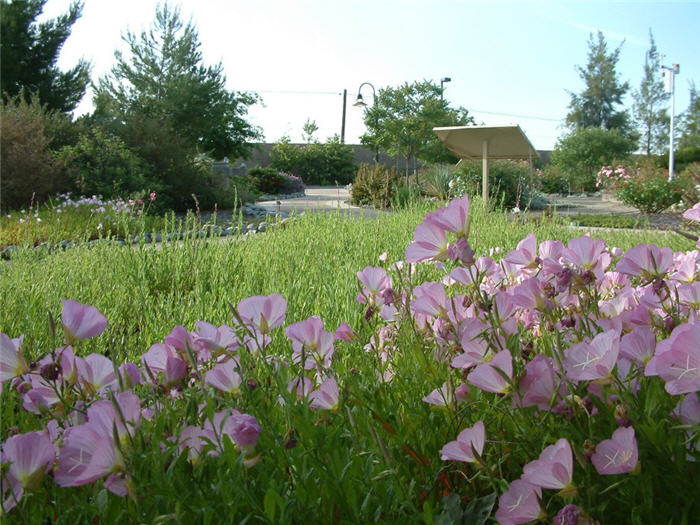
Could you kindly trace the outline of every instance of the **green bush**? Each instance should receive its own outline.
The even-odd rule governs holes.
[[[245,175],[247,176],[234,176],[230,178],[230,189],[236,200],[236,205],[239,206],[247,202],[253,202],[257,200],[260,195],[260,192],[257,188],[256,182],[251,176]]]
[[[371,165],[363,164],[358,170],[351,188],[350,194],[352,203],[358,205],[368,205],[377,208],[386,208],[391,204],[394,190],[397,184],[399,177],[396,171],[380,164]]]
[[[538,179],[538,183],[542,192],[547,193],[551,193],[568,194],[570,191],[570,186],[569,179],[560,167],[549,164],[541,170],[537,170]]]
[[[568,180],[572,191],[596,191],[596,179],[600,167],[606,165],[616,165],[626,160],[636,147],[634,141],[621,135],[618,130],[607,130],[596,127],[588,127],[573,131],[558,141],[552,154],[551,164],[561,170]]]
[[[451,166],[442,164],[438,164],[427,167],[420,175],[420,183],[422,192],[426,195],[437,199],[441,201],[446,201],[450,196],[453,177],[453,170]]]
[[[16,97],[0,105],[0,149],[1,153],[0,172],[0,208],[4,211],[10,209],[28,206],[32,200],[42,200],[61,189],[61,167],[52,154],[49,148],[51,138],[45,132],[46,109],[34,98],[28,103],[21,97]]]
[[[280,189],[284,183],[284,179],[278,170],[274,168],[254,167],[249,170],[248,174],[254,182],[257,190],[262,193],[273,194],[281,193]]]
[[[74,183],[79,194],[86,195],[100,195],[106,198],[121,197],[132,192],[143,190],[147,188],[152,189],[147,180],[145,163],[128,149],[125,143],[119,138],[99,128],[94,128],[79,137],[77,143],[73,146],[65,146],[59,151],[58,156],[66,166],[67,171]]]
[[[682,200],[683,190],[682,185],[676,180],[669,182],[667,173],[654,172],[650,173],[639,172],[638,175],[622,182],[617,190],[617,197],[624,203],[636,208],[641,212],[650,214],[659,213]]]
[[[528,162],[519,161],[498,160],[489,163],[489,198],[497,205],[508,208],[517,206],[521,208],[527,207],[531,199],[532,187]],[[451,189],[451,196],[458,196],[466,194],[473,195],[482,195],[482,161],[464,160],[455,168],[454,178]]]
[[[351,147],[341,143],[336,135],[323,144],[317,142],[304,145],[292,145],[288,137],[282,138],[272,149],[270,157],[271,166],[279,171],[292,174],[303,179],[306,184],[317,185],[326,185],[338,183],[344,185],[352,182],[353,175],[357,167],[354,161],[354,155]]]

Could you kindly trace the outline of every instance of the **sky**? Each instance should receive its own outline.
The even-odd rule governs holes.
[[[205,64],[222,63],[230,90],[258,92],[263,102],[250,108],[248,120],[262,129],[266,142],[274,142],[287,134],[294,143],[302,141],[302,127],[308,118],[320,127],[314,136],[321,140],[341,132],[344,88],[347,92],[345,142],[357,143],[364,132],[363,109],[354,106],[359,86],[367,81],[377,89],[415,81],[451,78],[444,86],[444,96],[452,106],[466,108],[479,124],[495,125],[519,124],[537,150],[552,149],[565,130],[563,123],[572,93],[583,91],[584,84],[575,68],[586,64],[589,34],[602,31],[611,50],[621,45],[617,69],[620,79],[631,84],[624,104],[631,109],[631,91],[639,88],[651,30],[665,64],[680,63],[675,92],[675,115],[688,108],[690,81],[700,88],[700,1],[522,1],[490,0],[183,0],[170,2],[198,27]],[[128,30],[138,34],[151,26],[158,2],[154,0],[84,0],[83,13],[61,51],[58,66],[66,70],[83,58],[91,62],[94,83],[115,65],[114,51],[128,49],[121,36]],[[71,0],[48,0],[40,20],[54,17],[66,11]],[[75,114],[92,111],[92,94],[89,90]],[[372,104],[372,89],[368,86],[361,88],[365,101]]]

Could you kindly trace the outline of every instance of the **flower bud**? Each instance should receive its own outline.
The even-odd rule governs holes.
[[[55,381],[59,377],[62,372],[62,369],[59,363],[55,363],[51,362],[41,366],[39,372],[42,378],[48,381]]]

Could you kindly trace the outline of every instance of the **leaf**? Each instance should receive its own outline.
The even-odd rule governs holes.
[[[263,500],[264,510],[265,514],[272,523],[274,523],[275,519],[277,503],[276,502],[279,497],[274,489],[270,487],[266,493]]]
[[[472,500],[466,508],[462,516],[461,524],[480,525],[484,525],[491,514],[496,500],[497,494],[495,492],[486,496]]]

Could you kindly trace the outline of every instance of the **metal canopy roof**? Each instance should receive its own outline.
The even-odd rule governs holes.
[[[438,136],[448,149],[461,158],[483,158],[483,143],[487,142],[487,155],[489,159],[528,159],[534,156],[538,157],[539,155],[522,130],[517,124],[508,126],[467,126],[439,127],[433,128],[434,133]]]

